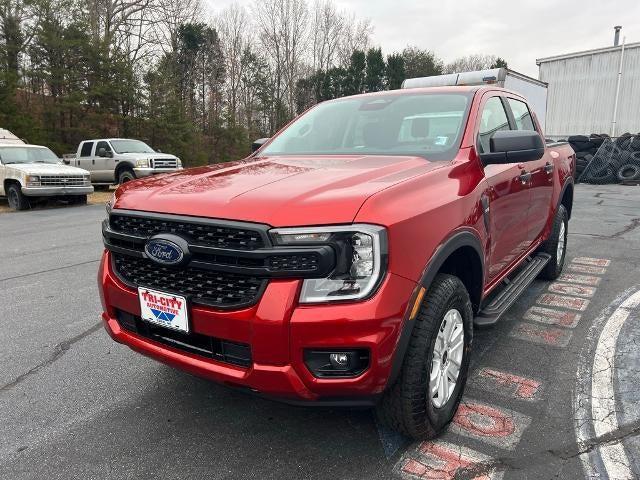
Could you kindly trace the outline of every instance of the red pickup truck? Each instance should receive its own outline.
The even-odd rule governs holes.
[[[121,186],[107,206],[109,215],[102,225],[105,248],[99,274],[105,328],[112,338],[151,358],[229,386],[294,403],[326,405],[375,405],[380,419],[402,433],[418,439],[434,436],[446,426],[456,411],[468,373],[474,325],[493,325],[535,278],[555,279],[563,268],[573,193],[574,153],[568,144],[545,144],[537,120],[523,96],[496,87],[446,87],[372,93],[320,103],[293,121],[273,138],[256,141],[254,154],[243,160],[141,179]]]

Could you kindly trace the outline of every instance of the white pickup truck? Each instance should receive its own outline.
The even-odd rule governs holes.
[[[65,158],[66,163],[88,170],[91,175],[92,184],[103,186],[107,186],[115,183],[120,184],[138,178],[160,173],[172,172],[182,169],[182,164],[180,159],[174,155],[156,152],[144,142],[132,139],[110,138],[112,139],[97,139],[82,141],[78,147],[75,157]]]
[[[33,201],[45,197],[60,197],[72,203],[83,204],[87,203],[87,195],[94,191],[90,181],[90,175],[88,171],[63,164],[61,160],[49,149],[43,146],[27,144],[6,130],[0,129],[0,196],[7,197],[9,205],[13,210],[23,210],[28,209]]]

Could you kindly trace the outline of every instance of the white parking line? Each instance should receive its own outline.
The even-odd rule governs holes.
[[[596,437],[615,432],[619,427],[616,414],[614,382],[616,345],[619,333],[632,310],[640,305],[640,289],[625,300],[614,312],[609,318],[602,329],[597,345],[592,369],[591,402],[593,425]],[[613,479],[631,479],[635,478],[622,443],[605,444],[601,445],[599,449],[602,460],[609,477]]]

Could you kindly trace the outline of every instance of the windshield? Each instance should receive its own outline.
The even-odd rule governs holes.
[[[472,93],[418,93],[400,95],[396,94],[355,97],[323,103],[312,109],[294,122],[268,145],[260,154],[269,155],[365,154],[380,155],[407,155],[427,157],[431,160],[450,160],[454,158],[459,145]]]
[[[138,140],[111,140],[111,144],[113,148],[116,153],[155,153],[153,149],[143,142]]]
[[[60,163],[60,159],[49,149],[45,147],[3,146],[0,149],[0,161],[4,164],[17,164],[40,163],[52,163],[50,164]]]

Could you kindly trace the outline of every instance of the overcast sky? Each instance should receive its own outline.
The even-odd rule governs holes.
[[[613,25],[622,25],[627,43],[640,41],[640,0],[611,0],[607,2],[600,0],[526,0],[522,1],[492,0],[336,0],[337,4],[344,9],[371,19],[374,27],[373,41],[387,54],[401,49],[408,44],[432,50],[446,61],[472,53],[492,54],[506,58],[510,68],[537,78],[539,72],[534,59],[548,56],[613,45]],[[205,0],[211,14],[234,2],[250,7],[254,0]]]

